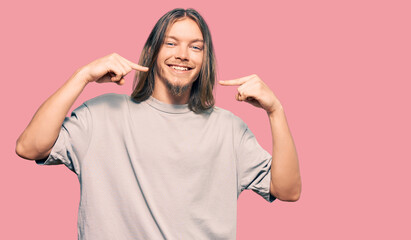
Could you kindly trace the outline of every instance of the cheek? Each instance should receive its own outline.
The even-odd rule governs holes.
[[[201,68],[203,60],[203,54],[199,54],[195,55],[192,59],[192,60],[195,64],[197,67]]]
[[[162,47],[161,47],[157,56],[157,62],[162,63],[167,59],[170,54],[171,54],[169,49]]]
[[[156,62],[155,61],[154,72],[153,70],[154,74],[162,75],[164,74],[164,70],[161,64],[161,59],[158,58]]]

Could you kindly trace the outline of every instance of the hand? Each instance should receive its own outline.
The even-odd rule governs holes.
[[[140,71],[148,71],[148,68],[141,66],[126,59],[116,53],[113,53],[98,59],[82,67],[80,71],[84,74],[86,83],[93,82],[101,83],[108,82],[114,82],[120,85],[124,85],[124,76],[126,75],[133,69]]]
[[[257,107],[262,108],[270,114],[279,109],[283,109],[280,102],[271,90],[257,75],[253,74],[253,75],[248,76],[231,80],[219,81],[220,84],[224,86],[240,86],[236,95],[236,100],[240,101],[244,101],[249,103]]]

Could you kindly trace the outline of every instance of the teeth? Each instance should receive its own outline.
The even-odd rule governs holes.
[[[173,66],[172,67],[172,68],[177,70],[186,71],[189,69],[185,67]]]

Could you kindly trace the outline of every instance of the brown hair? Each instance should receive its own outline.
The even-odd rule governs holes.
[[[196,113],[200,113],[213,107],[215,102],[213,95],[213,90],[215,82],[216,68],[216,63],[210,31],[206,23],[200,14],[195,10],[190,8],[186,9],[177,8],[168,12],[159,19],[150,34],[141,53],[139,61],[139,65],[145,66],[149,68],[149,72],[137,72],[134,78],[133,87],[133,92],[130,96],[137,102],[141,102],[146,100],[152,95],[154,88],[154,68],[159,51],[164,41],[165,34],[169,26],[179,19],[187,17],[195,21],[198,25],[202,33],[204,42],[204,47],[203,62],[197,79],[193,82],[188,103],[188,108]]]

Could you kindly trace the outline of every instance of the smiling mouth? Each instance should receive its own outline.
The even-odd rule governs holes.
[[[179,72],[185,72],[190,70],[194,68],[192,68],[187,66],[175,65],[168,65],[169,67]]]

